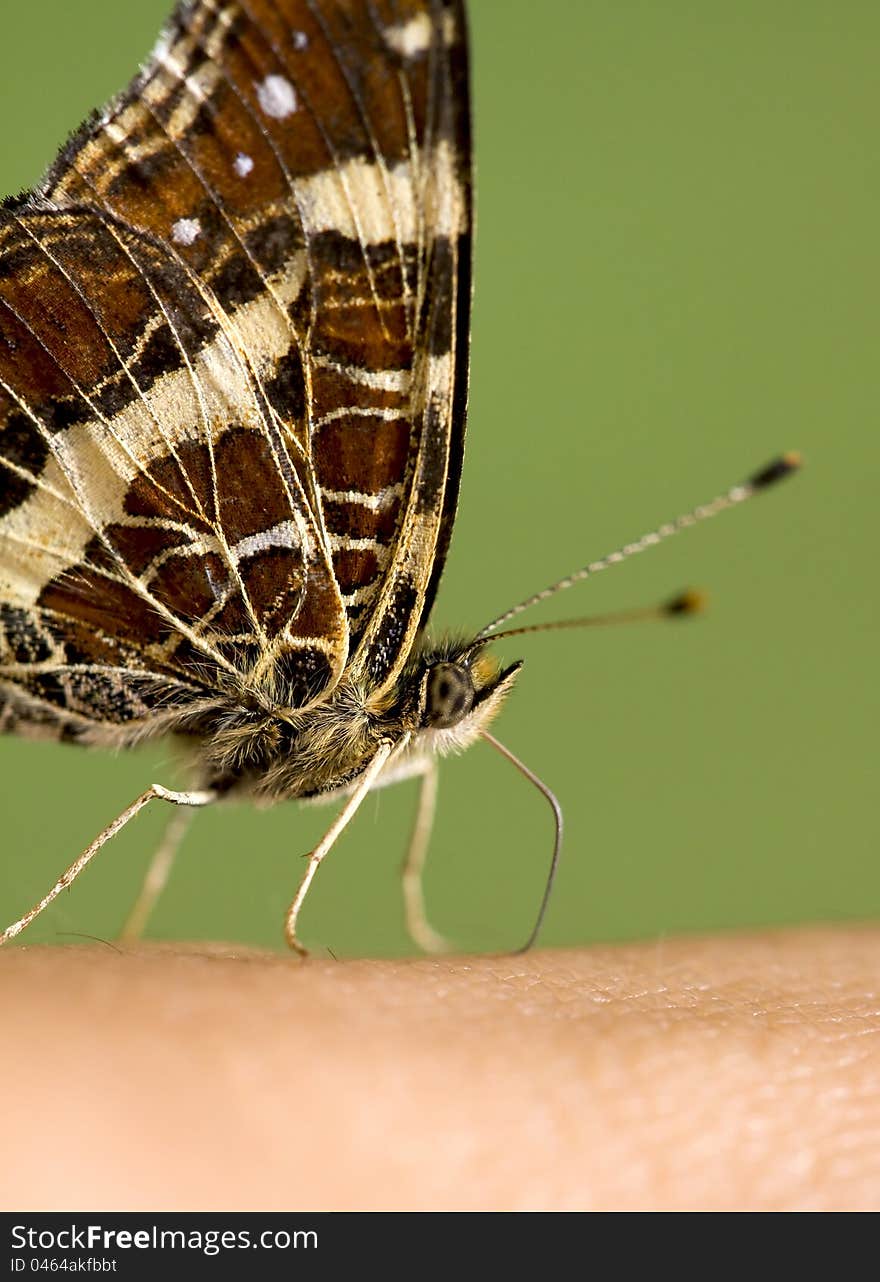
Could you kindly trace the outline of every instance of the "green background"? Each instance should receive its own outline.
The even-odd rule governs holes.
[[[710,590],[711,613],[692,622],[530,637],[504,643],[503,655],[528,661],[495,732],[559,793],[568,822],[564,859],[543,942],[557,944],[718,928],[874,916],[880,911],[876,800],[877,267],[880,7],[872,0],[608,1],[473,0],[472,9],[479,209],[470,433],[459,519],[435,619],[437,627],[474,628],[522,596],[735,482],[781,449],[801,447],[810,466],[781,489],[559,598],[530,621],[651,602],[688,583]],[[71,126],[125,81],[154,41],[166,0],[46,0],[4,8],[0,28],[0,189],[33,183]],[[499,757],[481,744],[444,766],[427,887],[434,922],[465,946],[486,950],[516,945],[526,936],[541,894],[551,835],[546,803]],[[279,945],[282,913],[330,811],[288,803],[264,813],[242,806],[198,815],[151,933]],[[167,745],[118,757],[8,739],[0,742],[3,808],[0,904],[7,920],[31,904],[97,830],[150,782],[181,780]],[[397,874],[416,793],[410,782],[371,798],[320,873],[301,922],[305,939],[344,954],[406,952]],[[27,938],[68,942],[72,931],[113,938],[166,816],[148,813],[123,834]]]

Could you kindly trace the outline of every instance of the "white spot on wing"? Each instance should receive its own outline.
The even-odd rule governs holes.
[[[191,246],[201,233],[201,226],[198,219],[180,218],[171,226],[172,238],[175,243],[185,246]]]
[[[301,30],[293,30],[291,34],[294,49],[298,51],[302,51],[308,47],[309,41],[307,34]]]
[[[256,86],[258,99],[260,107],[265,114],[275,119],[283,119],[295,112],[297,108],[297,101],[294,88],[286,78],[277,74],[270,74],[260,83]]]
[[[385,38],[388,45],[404,58],[413,58],[425,52],[430,46],[432,38],[432,29],[430,17],[427,13],[423,12],[406,22],[385,29]]]
[[[234,160],[234,168],[235,172],[239,177],[243,178],[250,174],[253,169],[254,165],[253,159],[248,155],[244,153],[239,153]]]

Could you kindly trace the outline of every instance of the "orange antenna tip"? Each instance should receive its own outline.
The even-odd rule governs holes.
[[[680,616],[691,615],[704,612],[707,607],[707,597],[705,593],[695,589],[686,589],[665,603],[662,607],[662,613],[667,616]]]
[[[780,456],[751,476],[746,483],[747,487],[753,492],[765,489],[797,471],[803,466],[803,459],[800,453],[792,451]]]

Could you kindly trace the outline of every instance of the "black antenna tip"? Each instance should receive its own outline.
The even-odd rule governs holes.
[[[695,589],[687,589],[673,597],[660,608],[664,616],[677,617],[691,615],[703,612],[706,607],[707,599],[705,594]]]
[[[802,456],[797,452],[792,451],[780,456],[751,476],[746,483],[749,488],[754,491],[765,489],[799,470],[803,462]]]

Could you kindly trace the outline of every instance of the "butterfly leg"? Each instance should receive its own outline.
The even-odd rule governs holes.
[[[298,916],[318,867],[341,833],[351,820],[387,762],[396,745],[389,743],[381,744],[367,768],[358,780],[354,790],[332,825],[318,844],[308,855],[308,866],[295,897],[288,910],[285,922],[285,935],[288,946],[303,956],[307,956],[307,950],[299,941],[296,930]]]
[[[178,851],[194,814],[193,807],[180,805],[174,811],[150,863],[137,897],[117,938],[123,942],[131,942],[141,938],[158,901],[166,886]]]
[[[451,950],[452,944],[430,926],[426,914],[423,884],[423,873],[435,815],[439,773],[437,761],[433,757],[426,760],[420,775],[420,789],[416,814],[402,870],[402,883],[407,931],[414,943],[425,953],[438,953]]]
[[[216,800],[216,793],[209,791],[175,792],[154,784],[133,802],[105,828],[63,874],[48,893],[22,917],[5,929],[0,936],[0,947],[19,934],[75,880],[104,845],[113,837],[152,800],[161,799],[179,806],[204,806]]]

